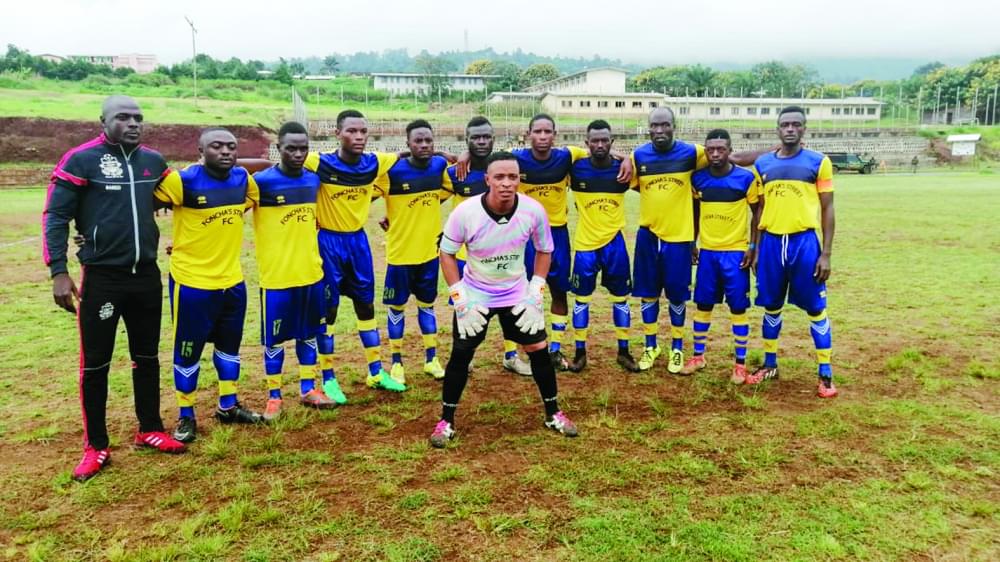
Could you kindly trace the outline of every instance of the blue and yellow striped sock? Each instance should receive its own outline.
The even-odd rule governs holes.
[[[219,408],[224,410],[233,408],[237,402],[237,385],[240,373],[240,357],[236,354],[229,354],[216,349],[213,354],[213,363],[217,371],[219,388]]]
[[[778,340],[782,326],[781,309],[774,310],[765,310],[762,322],[762,333],[763,345],[765,356],[764,367],[771,368],[777,367],[777,362]]]
[[[738,364],[745,364],[750,327],[748,318],[745,311],[740,313],[731,313],[731,328],[733,336],[735,361]]]
[[[390,343],[390,347],[392,363],[402,363],[402,346],[405,324],[405,309],[403,306],[391,305],[387,308],[387,330]]]
[[[640,309],[643,325],[646,347],[657,347],[658,316],[659,314],[659,298],[644,298],[641,299]]]
[[[183,366],[175,363],[173,368],[176,398],[178,404],[180,417],[194,417],[194,403],[200,369],[200,365],[198,363],[188,366]]]
[[[591,300],[591,296],[576,296],[572,316],[572,320],[574,331],[575,346],[578,350],[586,348],[589,324],[589,305]]]
[[[679,303],[669,302],[669,310],[671,325],[671,348],[677,350],[683,350],[684,325],[686,318],[686,307],[684,302]]]
[[[375,319],[373,318],[368,320],[357,320],[356,326],[364,351],[369,373],[371,375],[377,375],[382,369],[380,357],[380,338]]]
[[[306,340],[296,339],[296,353],[299,364],[299,374],[300,392],[303,396],[314,389],[317,375],[316,371],[318,358],[318,342],[314,337]]]
[[[325,333],[321,334],[317,337],[317,343],[318,359],[323,383],[336,378],[334,368],[335,338],[334,333],[335,329],[333,325],[325,325]]]
[[[437,331],[436,315],[433,307],[433,303],[427,303],[418,301],[418,323],[421,332],[425,350],[425,362],[430,362],[436,357]]]
[[[551,326],[552,334],[550,342],[550,354],[561,350],[561,343],[564,337],[567,325],[567,319],[566,315],[551,314]]]
[[[818,313],[809,315],[810,325],[810,330],[816,350],[818,370],[818,376],[823,378],[832,379],[831,357],[832,347],[832,336],[831,323],[825,309]]]
[[[279,345],[270,347],[264,347],[265,380],[269,399],[281,399],[282,372],[285,353],[283,345]]]
[[[504,348],[504,359],[510,359],[517,357],[517,344],[510,340],[504,340],[503,344]]]
[[[618,345],[618,349],[627,351],[629,347],[629,332],[631,321],[631,313],[629,305],[625,296],[611,296],[610,300],[612,304],[612,318],[615,329],[616,337]]]
[[[693,352],[696,356],[705,354],[706,349],[707,339],[707,335],[710,329],[712,313],[712,310],[706,310],[696,309],[693,315]]]

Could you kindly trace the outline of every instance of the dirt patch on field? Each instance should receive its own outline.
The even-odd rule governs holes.
[[[66,151],[100,134],[99,122],[8,117],[0,118],[0,162],[51,162],[55,164]],[[189,125],[147,124],[143,142],[162,153],[168,161],[192,162],[198,159],[197,142],[201,127]],[[266,157],[269,144],[273,141],[263,129],[245,126],[228,126],[229,130],[238,138],[240,145],[240,155],[246,157]]]

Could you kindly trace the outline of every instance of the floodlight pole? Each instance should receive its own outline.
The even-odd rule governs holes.
[[[186,16],[183,16],[191,28],[192,48],[192,62],[193,70],[194,94],[195,106],[198,102],[197,77],[197,62],[196,39],[196,35],[197,31],[192,20]]]
[[[996,84],[994,88],[993,99],[993,110],[991,122],[991,126],[996,124],[997,102],[998,98],[997,96],[998,92],[998,88],[1000,88],[1000,84]]]

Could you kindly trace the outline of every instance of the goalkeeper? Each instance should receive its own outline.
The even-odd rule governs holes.
[[[454,435],[454,413],[468,379],[468,369],[476,349],[484,339],[489,318],[497,316],[505,338],[523,346],[529,357],[533,377],[539,389],[545,409],[545,426],[568,437],[577,436],[576,426],[558,409],[555,371],[548,355],[542,295],[554,245],[545,209],[532,198],[519,196],[520,171],[516,157],[507,152],[495,152],[488,157],[485,181],[489,189],[482,195],[470,198],[456,207],[447,219],[440,245],[441,269],[449,286],[454,309],[452,354],[446,366],[442,394],[442,415],[429,440],[432,446],[442,449]],[[529,283],[525,275],[524,254],[529,239],[537,250],[534,265],[534,275]],[[459,276],[456,254],[464,244],[467,250],[467,261],[463,277]]]

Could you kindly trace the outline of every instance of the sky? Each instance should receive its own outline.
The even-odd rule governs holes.
[[[118,54],[134,52],[157,55],[161,63],[175,63],[191,56],[191,33],[185,15],[196,23],[198,50],[215,58],[272,59],[403,48],[412,53],[463,49],[466,29],[470,50],[491,47],[498,52],[518,49],[535,54],[590,57],[595,54],[643,65],[729,62],[743,64],[768,60],[807,61],[811,58],[893,57],[933,60],[970,59],[1000,52],[1000,2],[979,0],[928,1],[842,0],[837,2],[773,0],[708,0],[700,4],[689,0],[560,1],[428,0],[420,2],[392,0],[349,2],[334,0],[294,0],[290,2],[175,0],[33,0],[25,2],[4,2],[0,12],[0,45],[12,43],[35,54]]]

